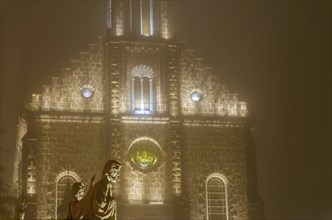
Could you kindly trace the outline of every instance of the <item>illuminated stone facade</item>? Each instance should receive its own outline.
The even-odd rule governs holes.
[[[231,220],[260,219],[261,207],[256,191],[254,154],[255,147],[250,138],[250,120],[245,102],[238,100],[238,96],[230,92],[201,60],[196,58],[193,51],[185,49],[185,45],[172,39],[167,14],[167,2],[145,1],[140,6],[149,9],[154,16],[150,16],[150,37],[146,38],[147,33],[132,25],[128,30],[128,10],[137,10],[128,1],[118,0],[109,5],[112,10],[106,37],[99,37],[96,44],[91,44],[88,52],[80,53],[79,59],[72,61],[70,68],[65,68],[58,78],[53,77],[51,85],[43,86],[42,94],[32,94],[32,102],[28,104],[24,116],[27,127],[27,132],[23,139],[23,152],[22,189],[30,196],[26,219],[48,219],[63,218],[68,191],[67,183],[80,180],[88,187],[91,176],[96,174],[99,179],[104,163],[111,158],[118,158],[123,165],[115,192],[117,196],[120,220],[170,220],[174,219],[185,220],[220,219]]]

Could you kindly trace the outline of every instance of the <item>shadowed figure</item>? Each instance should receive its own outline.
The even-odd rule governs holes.
[[[75,186],[75,188],[73,184],[73,192],[75,199],[71,204],[69,208],[70,212],[68,215],[68,219],[78,219],[101,220],[117,220],[117,210],[116,201],[112,194],[113,190],[113,186],[116,182],[121,168],[121,164],[115,160],[109,160],[105,165],[103,171],[101,180],[94,184],[92,182],[90,188],[87,194],[81,199],[79,201],[76,195],[79,197],[81,194],[78,192],[82,189],[80,185]]]
[[[71,192],[72,193],[73,201],[69,203],[68,215],[67,219],[84,219],[84,213],[83,208],[80,202],[84,197],[84,184],[80,182],[73,183]],[[91,184],[89,190],[90,190],[93,185],[94,180],[95,176],[93,176],[91,180]]]
[[[57,218],[60,219],[66,219],[66,216],[68,212],[68,207],[71,201],[71,183],[67,180],[65,187],[64,193],[63,196],[63,200],[62,200],[60,205],[57,208]]]

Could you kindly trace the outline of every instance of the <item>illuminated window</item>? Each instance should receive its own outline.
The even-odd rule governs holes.
[[[155,102],[154,99],[155,84],[154,75],[152,70],[150,67],[143,65],[139,65],[134,68],[131,72],[131,108],[134,113],[139,114],[149,114],[153,113],[154,109]]]
[[[28,182],[36,182],[35,178],[35,174],[33,173],[28,173],[28,179],[27,177]]]
[[[221,178],[217,177],[213,177],[208,179],[206,186],[207,200],[207,219],[210,220],[228,220],[227,209],[227,203],[226,186],[224,182]]]
[[[36,178],[35,180],[36,174],[36,167],[32,161],[30,161],[27,171],[27,193],[30,194],[35,194],[36,192]]]
[[[67,176],[63,176],[58,180],[57,185],[57,197],[56,201],[57,207],[57,218],[60,219],[64,219],[67,217],[69,204],[72,199],[71,196],[71,185],[77,181],[74,177],[70,175],[65,175]]]
[[[195,102],[201,101],[203,97],[202,93],[199,91],[196,90],[192,92],[191,95],[191,99]]]
[[[237,114],[237,107],[235,103],[229,103],[228,106],[228,110],[227,108],[228,114],[228,115],[232,116],[236,116]]]
[[[84,98],[88,99],[92,97],[94,92],[92,88],[88,87],[84,87],[81,89],[81,93]]]
[[[160,162],[161,158],[161,153],[160,149],[156,144],[151,141],[147,140],[136,141],[130,148],[129,153],[129,159],[132,165],[139,170],[144,171],[148,171],[158,166],[156,165]]]
[[[36,193],[36,189],[35,184],[31,183],[28,182],[27,185],[27,193],[30,194],[35,194]]]
[[[140,0],[140,11],[141,19],[140,17],[141,23],[141,34],[145,36],[149,36],[153,35],[153,4],[152,0]]]

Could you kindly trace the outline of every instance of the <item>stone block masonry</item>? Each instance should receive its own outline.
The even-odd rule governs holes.
[[[54,219],[56,207],[56,181],[60,173],[66,172],[75,173],[78,178],[76,181],[82,180],[85,185],[88,186],[91,176],[95,174],[100,177],[102,168],[107,158],[105,158],[105,124],[100,117],[96,117],[76,116],[76,117],[60,115],[57,118],[52,115],[39,115],[30,115],[28,119],[29,123],[29,130],[33,130],[37,144],[30,147],[34,147],[34,155],[24,155],[24,159],[33,156],[36,167],[36,195],[37,219]]]

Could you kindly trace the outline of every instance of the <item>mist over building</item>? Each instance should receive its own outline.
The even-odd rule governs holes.
[[[21,115],[17,145],[21,155],[17,155],[16,161],[22,160],[18,167],[17,175],[22,191],[28,195],[28,206],[25,219],[58,219],[65,218],[67,205],[70,198],[69,190],[72,183],[80,180],[88,187],[91,176],[95,174],[100,176],[104,163],[111,158],[118,159],[124,165],[115,191],[119,210],[118,216],[119,220],[176,219],[222,219],[226,220],[245,219],[262,219],[263,207],[257,192],[255,156],[255,145],[249,133],[254,122],[247,109],[247,102],[238,99],[238,94],[228,89],[220,80],[218,76],[188,49],[184,43],[175,39],[167,1],[142,0],[138,1],[110,0],[108,6],[108,16],[105,36],[97,39],[95,43],[90,43],[88,52],[81,52],[79,59],[71,61],[71,65],[63,69],[60,77],[53,77],[51,85],[42,85],[42,93],[32,95],[32,102],[27,104],[25,113]]]

